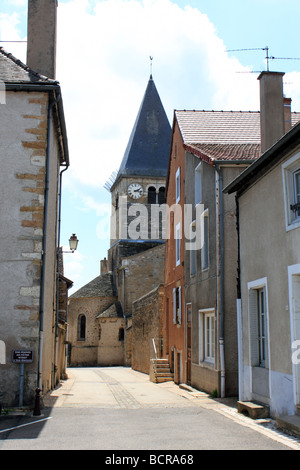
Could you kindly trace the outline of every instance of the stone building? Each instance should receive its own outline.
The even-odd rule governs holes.
[[[109,365],[107,364],[132,365],[132,355],[136,350],[133,343],[136,337],[133,332],[133,302],[159,286],[164,280],[164,242],[161,219],[158,214],[160,205],[165,203],[165,190],[171,134],[171,129],[152,76],[150,77],[119,171],[108,188],[111,192],[112,210],[112,218],[110,247],[108,251],[108,259],[101,262],[107,273],[103,273],[95,280],[95,290],[92,297],[86,294],[89,284],[71,296],[70,302],[71,360],[70,365],[88,364]],[[85,347],[78,337],[78,320],[85,314],[86,322],[86,330]],[[108,275],[111,282],[109,291],[103,296],[103,281],[105,283]],[[147,316],[145,311],[144,323],[152,321],[153,316]],[[159,304],[154,314],[159,315]],[[154,226],[154,217],[160,222]],[[143,352],[149,357],[149,350]]]
[[[0,401],[5,405],[32,404],[37,386],[43,393],[54,387],[63,372],[65,330],[64,318],[59,319],[58,274],[58,208],[60,203],[61,185],[60,171],[69,166],[69,156],[61,88],[55,77],[56,17],[57,0],[38,2],[29,0],[28,17],[28,64],[24,64],[0,47],[0,81],[5,91],[1,93],[0,116],[1,191],[0,232],[1,242],[0,265],[1,324],[0,337],[2,348],[0,372]],[[20,365],[18,359],[20,351],[25,351],[29,362],[24,364],[23,387],[23,397],[20,391]],[[49,55],[41,44],[45,42],[50,47]],[[66,296],[70,282],[66,280],[64,291]]]

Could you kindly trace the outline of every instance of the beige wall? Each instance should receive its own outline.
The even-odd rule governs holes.
[[[124,339],[121,339],[120,334],[122,329],[125,333],[125,322],[124,318],[112,318],[108,317],[106,318],[102,318],[98,320],[99,322],[100,338],[98,342],[98,347],[97,364],[100,366],[107,366],[124,365]]]
[[[70,298],[69,305],[69,340],[71,344],[71,351],[70,366],[77,366],[81,365],[90,366],[98,364],[98,356],[99,336],[100,330],[99,325],[99,321],[96,317],[99,313],[112,304],[117,299],[114,297],[92,297],[90,298]],[[81,314],[86,316],[86,339],[81,341],[78,337],[78,318]]]
[[[288,267],[300,263],[300,228],[286,231],[284,193],[282,167],[283,162],[289,159],[292,154],[286,156],[270,171],[260,179],[239,198],[241,254],[241,283],[242,301],[244,380],[244,396],[247,400],[252,398],[253,382],[251,378],[254,372],[251,367],[249,353],[248,283],[261,279],[266,279],[268,308],[269,365],[266,376],[263,380],[268,382],[265,389],[268,394],[264,399],[269,402],[273,413],[282,414],[292,411],[293,403],[293,385],[291,353],[291,318],[289,292]]]

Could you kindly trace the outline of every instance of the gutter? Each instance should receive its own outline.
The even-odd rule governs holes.
[[[216,178],[216,197],[217,219],[217,264],[218,268],[217,277],[217,304],[219,316],[219,344],[220,366],[220,392],[221,398],[225,398],[225,365],[224,342],[224,226],[223,203],[223,173],[219,166],[215,162]]]

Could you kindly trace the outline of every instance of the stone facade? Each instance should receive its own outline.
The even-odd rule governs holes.
[[[0,383],[4,404],[15,404],[19,394],[19,365],[11,363],[11,350],[24,349],[32,350],[34,359],[32,364],[26,364],[25,369],[24,403],[31,403],[38,380],[37,375],[37,367],[39,355],[40,319],[43,314],[43,356],[40,374],[40,383],[43,391],[49,390],[56,382],[55,366],[54,337],[56,288],[55,271],[57,254],[56,243],[57,215],[59,172],[61,157],[59,144],[56,137],[54,117],[48,123],[49,94],[45,92],[20,92],[6,91],[6,105],[2,107],[1,120],[1,146],[4,158],[2,163],[1,182],[2,203],[0,232],[2,241],[1,270],[2,311],[9,317],[9,322],[2,321],[1,338],[6,343],[6,363],[2,368]],[[46,226],[44,214],[48,214]]]
[[[150,368],[150,360],[156,357],[161,357],[162,349],[162,336],[163,314],[163,307],[164,289],[162,284],[134,302],[132,306],[133,310],[132,323],[132,368],[144,373],[149,374]]]

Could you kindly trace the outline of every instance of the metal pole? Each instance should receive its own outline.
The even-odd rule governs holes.
[[[24,380],[24,363],[21,363],[20,366],[20,386],[19,403],[19,407],[22,407],[23,405],[23,398]]]

